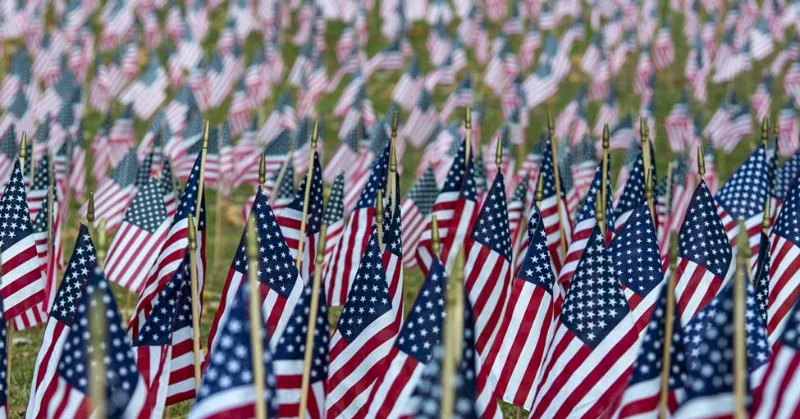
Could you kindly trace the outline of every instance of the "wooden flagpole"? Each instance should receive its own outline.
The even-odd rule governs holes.
[[[316,330],[316,322],[319,306],[319,295],[320,291],[327,236],[327,224],[323,223],[320,230],[320,238],[317,245],[315,270],[312,285],[312,290],[306,336],[302,379],[301,384],[300,402],[298,415],[299,419],[305,419],[306,409],[308,401],[308,394],[310,387],[310,373],[314,349],[314,338]]]
[[[193,350],[195,390],[199,391],[201,376],[201,360],[199,310],[199,303],[198,299],[199,293],[198,279],[197,260],[196,254],[197,246],[197,232],[193,216],[189,213],[188,220],[188,231],[189,253],[191,284],[192,299],[191,300],[192,310]]]
[[[761,129],[761,138],[760,136],[762,146],[763,146],[765,152],[766,152],[768,148],[769,132],[769,121],[768,117],[764,117],[762,120]]]
[[[739,223],[737,262],[737,267],[734,279],[734,362],[734,399],[735,407],[734,418],[739,419],[745,419],[747,415],[746,399],[747,387],[746,341],[745,320],[746,313],[745,300],[745,289],[746,285],[745,272],[749,267],[750,248],[744,222],[740,218]]]
[[[258,276],[259,268],[258,263],[259,253],[256,236],[255,217],[251,213],[247,223],[247,239],[246,248],[248,268],[248,281],[250,294],[249,303],[251,351],[253,368],[253,375],[255,391],[255,414],[257,419],[267,419],[267,403],[264,399],[265,391],[265,376],[263,356],[262,333],[263,322],[261,314],[259,281]]]
[[[220,251],[222,246],[221,239],[223,235],[222,232],[222,213],[223,215],[225,205],[223,205],[224,201],[222,191],[223,187],[218,187],[215,202],[215,231],[214,238],[215,242],[214,255],[214,263],[215,269],[219,264],[221,255]],[[217,148],[219,155],[219,159],[221,160],[220,134],[216,137],[217,144]],[[220,186],[221,179],[224,174],[220,169],[218,176],[217,186]],[[222,127],[218,127],[219,131],[221,131]]]
[[[472,144],[471,143],[472,121],[471,116],[471,106],[468,105],[466,109],[465,120],[465,166],[468,170],[471,148]]]
[[[704,180],[704,177],[706,173],[705,161],[704,158],[703,149],[702,145],[698,145],[697,158],[698,172],[701,181]]]
[[[390,149],[389,170],[387,184],[389,188],[390,209],[393,216],[398,206],[397,191],[398,188],[396,176],[398,170],[398,166],[396,154],[396,146],[398,123],[398,112],[395,112],[392,123],[391,144]]]
[[[557,141],[555,134],[552,115],[549,110],[547,114],[548,131],[551,148],[551,155],[553,168],[556,193],[557,212],[559,220],[559,230],[561,249],[564,257],[568,251],[566,234],[563,225],[569,220],[564,220],[564,216],[561,211],[562,207],[562,194],[560,180],[560,175],[558,163],[558,156]]]
[[[106,417],[106,376],[104,359],[105,352],[109,350],[107,343],[106,306],[103,297],[97,298],[90,297],[91,303],[88,308],[89,312],[89,324],[91,332],[91,339],[90,339],[92,351],[90,355],[92,362],[100,371],[96,371],[91,366],[87,372],[89,376],[89,385],[90,403],[94,408],[91,417],[102,418]],[[95,290],[95,292],[106,292],[102,290]]]
[[[646,178],[646,173],[651,167],[651,151],[649,135],[648,121],[646,117],[640,117],[640,135],[642,152],[643,164],[645,171],[645,176]],[[646,182],[646,179],[643,180]]]
[[[24,184],[25,166],[24,168],[25,161],[27,157],[27,135],[25,131],[22,132],[19,153],[19,158],[20,170],[23,176],[23,186],[25,186]],[[33,179],[32,177],[29,180],[32,186]]]
[[[660,382],[659,419],[667,419],[669,412],[668,408],[669,384],[669,379],[671,368],[671,353],[674,325],[673,321],[675,313],[675,292],[678,238],[676,233],[672,233],[670,237],[670,249],[669,253],[670,273],[666,286],[666,303],[665,312],[664,341],[662,349],[662,366]]]
[[[383,193],[379,188],[376,193],[376,200],[375,205],[376,213],[375,218],[377,234],[378,244],[380,250],[382,251],[383,243],[383,232],[384,214]]]
[[[458,366],[461,359],[463,323],[464,285],[464,258],[463,247],[459,247],[450,281],[450,286],[447,292],[447,311],[444,341],[444,359],[441,379],[442,389],[441,419],[451,418],[455,405],[456,395],[454,385],[454,378],[458,370]]]
[[[96,233],[97,235],[97,240],[96,244],[98,264],[102,269],[104,266],[104,262],[106,257],[107,249],[107,244],[106,223],[105,219],[101,218],[99,222],[98,228]]]
[[[603,152],[602,159],[602,174],[601,197],[603,201],[603,206],[604,208],[607,201],[608,192],[607,190],[609,158],[610,136],[608,124],[606,123],[603,128],[602,141]]]
[[[597,191],[595,206],[595,216],[596,222],[605,241],[606,231],[605,206],[605,202],[602,198],[602,191]]]
[[[302,215],[298,241],[298,245],[296,259],[296,266],[299,270],[302,264],[306,229],[307,225],[307,220],[308,210],[314,166],[314,157],[317,146],[318,137],[319,121],[315,121],[315,123],[312,134],[309,155],[309,159],[307,171]]]
[[[202,205],[201,204],[203,199],[204,189],[205,170],[207,155],[210,130],[210,122],[206,121],[203,135],[201,153],[201,162],[198,185],[195,215],[194,216],[199,224]]]
[[[650,169],[646,167],[645,172],[645,196],[653,223],[654,229],[656,228],[656,216],[654,202],[654,188],[652,174]]]

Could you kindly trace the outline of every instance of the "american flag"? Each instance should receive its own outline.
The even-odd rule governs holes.
[[[119,96],[119,100],[123,103],[132,105],[134,111],[139,118],[146,120],[150,118],[161,106],[166,98],[166,90],[168,86],[168,78],[156,55],[150,55],[149,64],[139,79],[130,84]]]
[[[445,313],[444,300],[444,293],[447,287],[447,276],[439,259],[435,257],[433,263],[424,281],[409,315],[389,353],[383,363],[384,373],[376,381],[367,404],[366,416],[377,417],[396,417],[413,414],[409,401],[420,379],[421,372],[430,360],[434,349],[439,346],[442,337],[443,321]]]
[[[100,126],[92,143],[91,150],[94,157],[93,162],[92,173],[95,179],[98,183],[105,178],[106,173],[108,166],[113,166],[112,161],[112,149],[117,147],[111,147],[110,139],[110,135],[112,128],[111,115],[109,112],[104,121]]]
[[[548,248],[548,239],[542,214],[535,205],[532,209],[528,229],[528,246],[518,260],[519,268],[511,284],[511,290],[503,317],[498,328],[498,334],[485,359],[486,371],[489,375],[490,386],[501,399],[510,403],[530,409],[536,392],[534,381],[539,373],[544,362],[547,347],[552,337],[555,314],[554,310],[555,272]]]
[[[763,219],[764,202],[769,198],[771,186],[770,176],[768,170],[766,152],[763,147],[758,147],[725,183],[715,196],[720,219],[731,244],[734,244],[739,233],[739,225],[738,220],[743,219],[752,255],[751,265],[752,267],[759,252],[761,223]]]
[[[27,195],[27,198],[31,221],[35,220],[37,215],[46,201],[51,177],[50,153],[47,153],[42,156],[36,169],[33,182]]]
[[[163,197],[167,212],[167,216],[170,218],[174,216],[177,211],[177,198],[180,194],[180,187],[174,176],[171,163],[169,159],[165,158],[159,180],[162,189]]]
[[[448,97],[445,102],[439,115],[440,121],[448,121],[455,110],[472,104],[473,100],[472,78],[468,73],[457,87]]]
[[[255,417],[255,392],[251,340],[251,327],[258,327],[262,341],[264,370],[264,401],[258,401],[266,404],[266,410],[269,417],[278,417],[277,384],[274,369],[274,362],[269,343],[272,335],[259,325],[253,325],[249,313],[250,287],[245,284],[232,294],[228,314],[221,325],[219,342],[211,347],[211,355],[203,377],[195,404],[191,408],[188,417],[193,419],[231,417]]]
[[[140,186],[136,195],[128,208],[117,232],[108,250],[108,256],[105,262],[105,268],[109,280],[118,284],[139,295],[143,292],[148,273],[155,262],[157,256],[165,242],[171,222],[164,199],[164,189],[161,183],[151,177],[147,182]],[[172,192],[172,184],[169,191]]]
[[[48,225],[50,211],[49,204],[50,198],[46,198],[45,202],[33,224],[34,237],[40,262],[45,280],[45,297],[40,308],[33,309],[26,314],[25,328],[44,323],[56,292],[57,286],[57,269],[62,263],[61,259],[63,248],[61,241],[62,237],[61,233],[64,213],[59,210],[59,201],[57,193],[54,189],[52,199],[52,225]],[[52,248],[48,247],[48,228],[52,228]]]
[[[20,168],[17,162],[0,201],[0,217],[5,226],[0,235],[2,242],[2,271],[5,279],[0,288],[6,321],[14,321],[16,330],[21,330],[30,322],[29,313],[46,297],[44,278],[41,271],[41,267],[29,214],[27,209],[25,189]]]
[[[692,121],[690,113],[688,98],[688,94],[684,91],[680,101],[675,103],[672,109],[665,119],[665,127],[667,134],[667,138],[669,142],[670,149],[676,152],[687,150],[692,144]]]
[[[291,418],[299,416],[301,393],[301,381],[303,372],[310,310],[312,297],[312,287],[310,283],[303,289],[303,294],[295,307],[289,324],[276,344],[274,358],[274,368],[277,380],[277,397],[279,404],[279,417]],[[320,286],[318,304],[312,351],[310,374],[310,384],[306,408],[306,417],[317,419],[325,417],[325,380],[328,375],[328,348],[330,336],[324,286]]]
[[[769,332],[768,325],[768,310],[770,275],[770,239],[768,234],[762,230],[760,237],[761,245],[759,253],[757,256],[757,264],[753,276],[753,287],[756,299],[756,306],[759,317],[761,317],[763,323]]]
[[[323,265],[323,278],[327,278],[326,273],[332,257],[334,250],[342,236],[345,227],[344,206],[344,174],[340,173],[335,179],[331,187],[331,191],[325,209],[323,223],[327,225],[327,233],[325,255]],[[330,299],[333,296],[325,298]]]
[[[85,290],[74,303],[75,312],[71,327],[64,331],[63,349],[54,368],[55,392],[47,398],[45,408],[49,415],[57,417],[89,417],[95,411],[89,391],[89,380],[97,373],[105,374],[105,413],[110,417],[132,417],[151,418],[152,412],[146,407],[147,386],[137,369],[135,353],[132,348],[131,341],[126,335],[113,293],[101,270],[95,266],[94,273],[87,277]],[[98,306],[105,307],[103,325],[93,325],[91,309]],[[92,341],[95,328],[104,328],[105,340],[98,349]],[[103,360],[103,365],[98,372],[92,358],[99,349]]]
[[[639,333],[632,318],[623,292],[618,281],[611,250],[605,246],[605,235],[601,233],[599,226],[595,226],[585,246],[586,250],[577,268],[556,323],[552,342],[549,347],[544,371],[537,380],[539,389],[531,411],[532,417],[598,417],[613,407],[624,389],[624,383],[636,358],[637,344]]]
[[[771,254],[769,258],[769,320],[767,327],[769,340],[773,344],[781,338],[787,323],[791,321],[789,315],[800,292],[800,275],[795,267],[800,261],[800,235],[795,229],[794,218],[798,213],[800,202],[800,189],[794,184],[786,195],[771,236]]]
[[[262,310],[266,327],[270,337],[270,341],[273,348],[290,322],[293,311],[302,295],[303,283],[274,214],[263,192],[258,189],[251,214],[255,216],[259,246],[265,250],[260,250],[259,267],[259,279],[262,292]],[[247,233],[245,230],[227,275],[218,309],[209,333],[209,346],[214,358],[214,349],[218,344],[219,334],[232,308],[231,304],[241,288],[246,288],[247,274],[246,244]]]
[[[190,345],[192,334],[191,288],[188,252],[174,275],[160,292],[151,312],[143,324],[141,332],[133,342],[133,346],[136,353],[136,362],[140,373],[148,388],[148,408],[153,410],[153,417],[162,417],[166,405],[174,403],[170,397],[180,393],[180,387],[195,386],[192,364],[181,368],[182,359],[174,355],[181,353],[183,358],[190,356],[187,349]],[[172,359],[178,361],[173,364]]]
[[[679,234],[676,288],[676,299],[678,303],[681,321],[684,326],[709,304],[722,286],[733,274],[732,266],[735,263],[729,241],[717,211],[714,200],[704,182],[700,182],[691,200]]]
[[[316,249],[324,214],[323,209],[323,186],[321,165],[318,152],[314,151],[314,160],[308,199],[306,207],[305,194],[308,177],[304,175],[295,195],[291,203],[278,213],[276,218],[288,246],[293,260],[297,260],[297,256],[300,237],[300,231],[304,213],[306,217],[305,235],[303,253],[301,257],[301,268],[300,273],[305,283],[310,283],[314,274]]]
[[[757,61],[761,61],[773,52],[775,45],[773,41],[773,37],[769,30],[768,24],[766,19],[762,18],[749,32],[750,53],[753,59]]]
[[[99,226],[101,218],[106,220],[106,227],[108,231],[116,231],[123,219],[126,210],[137,190],[136,180],[139,166],[135,149],[131,149],[107,178],[100,183],[95,193],[96,211],[95,227]],[[88,207],[84,205],[81,212],[85,214]]]
[[[417,103],[411,112],[400,135],[403,138],[407,139],[410,143],[416,147],[420,147],[426,142],[433,132],[438,121],[438,113],[428,90],[423,90]]]
[[[797,355],[800,345],[798,338],[800,331],[800,304],[795,303],[791,311],[787,316],[785,328],[771,346],[771,353],[763,380],[763,384],[753,393],[752,417],[759,418],[790,417],[792,413],[798,411],[800,401],[797,396],[788,386],[795,381],[797,374]]]
[[[792,156],[800,147],[800,119],[797,115],[798,113],[791,99],[786,101],[785,106],[779,111],[777,124],[779,128],[778,145],[778,151],[781,156]]]
[[[403,262],[405,267],[409,269],[416,267],[417,263],[415,255],[422,232],[425,227],[425,221],[432,210],[434,203],[439,192],[437,187],[433,170],[429,167],[416,181],[410,190],[408,194],[400,203],[401,213],[403,214],[402,221],[402,225],[403,235],[402,239],[406,251],[403,256]]]
[[[634,145],[632,148],[636,156],[628,175],[615,209],[615,227],[618,232],[624,227],[629,217],[638,209],[645,198],[645,188],[644,167],[643,154],[640,145]],[[655,175],[653,171],[655,164],[651,162],[651,174],[655,180]],[[619,175],[622,176],[622,170]],[[651,152],[653,151],[651,146]]]
[[[177,135],[182,135],[187,125],[190,109],[197,109],[197,105],[189,85],[185,84],[177,93],[174,99],[170,103],[165,106],[164,111],[166,115],[166,120],[168,125],[168,129]]]
[[[497,175],[471,230],[470,238],[464,241],[466,259],[464,268],[465,276],[465,287],[476,314],[476,346],[479,353],[485,358],[491,346],[497,325],[501,319],[512,274],[512,248],[509,227],[504,178],[502,174]]]
[[[625,226],[613,240],[611,246],[616,271],[631,312],[630,316],[636,324],[639,330],[644,330],[655,306],[658,295],[656,288],[663,283],[663,275],[657,236],[652,214],[646,201],[640,200],[639,206],[633,213]]]
[[[674,310],[672,319],[666,319],[667,306],[666,285],[656,292],[659,296],[649,321],[646,326],[631,377],[621,398],[614,417],[625,418],[654,417],[658,416],[661,393],[661,377],[663,366],[663,347],[665,340],[665,326],[668,321],[674,323],[670,349],[670,370],[668,378],[668,412],[674,412],[685,394],[683,381],[686,368],[683,338],[683,331],[680,327],[677,306]]]
[[[773,81],[773,76],[769,73],[765,73],[761,82],[759,83],[750,99],[751,106],[755,112],[755,116],[757,120],[762,120],[769,115],[772,99],[772,94],[771,96]]]
[[[54,300],[44,332],[34,367],[33,376],[27,408],[26,417],[43,417],[49,399],[52,398],[57,389],[57,362],[61,357],[68,333],[74,324],[77,302],[81,300],[85,284],[96,265],[96,251],[85,225],[81,225],[76,240],[73,252]]]
[[[590,189],[575,220],[575,225],[564,261],[559,274],[558,282],[565,288],[570,284],[577,267],[588,245],[588,241],[596,225],[595,200],[600,195],[602,180],[602,163],[596,168]],[[609,156],[606,190],[605,217],[607,228],[607,234],[611,235],[611,232],[615,231],[614,222],[614,212],[610,170],[611,160]]]
[[[684,329],[684,344],[687,369],[685,379],[686,397],[675,413],[676,417],[682,417],[688,413],[693,417],[724,417],[734,414],[735,404],[730,401],[734,398],[734,354],[730,344],[736,339],[734,301],[734,284],[728,284],[720,292]],[[765,327],[757,313],[756,302],[752,286],[749,282],[749,275],[746,270],[743,274],[746,284],[738,284],[746,287],[744,322],[745,344],[747,371],[746,397],[750,398],[751,392],[761,384],[766,369],[769,353]]]
[[[12,173],[15,163],[18,162],[18,147],[15,126],[11,124],[0,139],[0,182],[5,183]]]
[[[653,60],[657,69],[662,70],[673,63],[675,54],[675,47],[669,27],[665,22],[658,31],[652,46],[653,46]]]
[[[440,233],[441,247],[440,256],[446,268],[452,269],[454,263],[460,247],[467,237],[478,215],[477,195],[475,169],[472,156],[466,156],[465,143],[463,141],[456,154],[445,182],[433,206],[430,216],[426,218],[426,226],[420,237],[416,255],[417,263],[425,273],[432,259],[431,246],[431,233],[432,229],[431,216],[436,216]]]
[[[360,263],[330,345],[329,368],[326,388],[328,392],[326,402],[327,415],[331,417],[357,413],[366,406],[367,399],[378,377],[384,360],[389,355],[392,343],[397,335],[397,308],[393,306],[385,268],[381,260],[381,252],[378,246],[376,233],[372,233]]]
[[[328,181],[333,180],[339,173],[343,174],[348,180],[352,179],[357,171],[364,170],[373,160],[374,156],[368,148],[362,146],[362,141],[366,140],[367,133],[365,125],[361,119],[356,125],[347,135],[330,158],[325,168],[323,178]]]
[[[345,303],[352,282],[356,275],[356,271],[360,257],[366,248],[375,219],[375,203],[377,190],[386,190],[389,154],[390,147],[387,145],[380,158],[374,164],[368,181],[362,190],[355,209],[349,219],[342,236],[334,250],[325,278],[329,296],[328,306],[339,306]]]
[[[465,295],[463,327],[460,362],[452,379],[452,391],[455,398],[453,405],[452,417],[456,419],[477,418],[486,419],[502,418],[502,413],[484,377],[484,366],[475,348],[475,333],[472,307]],[[431,360],[422,371],[419,383],[412,394],[410,404],[417,418],[424,419],[431,419],[440,417],[442,406],[442,372],[445,355],[443,346],[435,346]]]
[[[265,157],[266,171],[267,177],[277,174],[287,160],[292,145],[289,130],[282,130],[277,137],[264,148],[263,153]],[[258,180],[258,172],[252,168],[258,167],[261,153],[255,152],[237,159],[239,163],[233,178],[233,185],[237,186],[243,183],[250,184],[256,184]]]
[[[79,125],[77,133],[69,138],[71,142],[72,155],[67,158],[71,166],[68,172],[67,186],[80,200],[86,192],[86,152],[84,140],[84,129],[82,121]]]
[[[606,125],[613,129],[615,129],[618,123],[620,114],[619,105],[616,90],[613,86],[608,86],[606,97],[598,112],[593,130],[594,135],[601,136]]]
[[[182,196],[178,211],[172,221],[166,240],[162,249],[148,273],[144,285],[144,289],[138,301],[128,327],[128,333],[134,341],[138,338],[146,321],[159,299],[159,295],[179,269],[189,244],[188,237],[188,216],[196,214],[197,206],[200,205],[199,217],[196,222],[197,234],[197,251],[198,292],[201,297],[205,282],[205,198],[198,203],[198,194],[200,170],[200,156],[199,156]],[[171,380],[170,403],[175,403],[194,397],[195,389],[193,380],[186,380],[179,385],[175,380]],[[186,355],[193,350],[190,345],[181,345],[172,354],[172,360],[190,358]],[[194,361],[188,361],[179,363],[181,369],[192,370]],[[199,305],[202,313],[202,298]],[[173,372],[179,369],[173,366]]]
[[[108,131],[109,148],[111,149],[111,156],[109,162],[111,167],[117,166],[121,160],[125,157],[129,148],[133,148],[135,139],[133,113],[132,106],[127,106],[125,110],[114,122]]]

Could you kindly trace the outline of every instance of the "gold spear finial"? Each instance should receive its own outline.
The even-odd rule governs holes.
[[[376,196],[376,200],[375,205],[376,213],[375,217],[378,236],[378,244],[380,248],[383,243],[383,229],[384,215],[383,192],[381,189],[378,189]]]
[[[597,224],[599,227],[602,234],[605,235],[606,230],[604,204],[602,199],[602,195],[599,190],[596,195],[595,210],[595,216]]]
[[[204,132],[202,142],[202,148],[205,150],[209,149],[208,148],[210,133],[210,121],[206,120],[205,123]]]
[[[25,131],[23,131],[22,134],[20,145],[19,155],[20,169],[22,171],[24,171],[24,162],[27,157],[27,135]]]
[[[97,235],[97,241],[96,246],[98,263],[101,267],[104,266],[104,262],[106,257],[107,251],[107,243],[106,220],[103,218],[101,218],[99,224]]]
[[[698,172],[701,178],[704,178],[706,171],[703,149],[702,145],[698,146],[697,156]]]
[[[642,142],[644,142],[647,134],[646,131],[646,121],[644,117],[640,115],[640,135]]]
[[[551,140],[552,141],[553,140],[555,135],[555,131],[553,119],[552,114],[550,110],[548,110],[547,113],[547,119],[548,133]]]
[[[610,136],[609,127],[607,123],[604,125],[602,137],[602,146],[604,150],[604,151],[608,151],[610,147]]]
[[[538,206],[540,205],[544,198],[544,182],[543,175],[540,171],[535,192],[535,200]]]
[[[654,197],[654,189],[652,173],[648,167],[645,171],[645,197],[648,202],[651,202]]]
[[[258,178],[259,185],[263,186],[266,182],[266,166],[265,155],[262,153],[260,157],[259,167]]]
[[[395,111],[394,116],[393,114],[392,126],[391,135],[393,139],[397,137],[399,120],[399,111]]]
[[[768,196],[765,201],[764,208],[764,212],[762,222],[762,230],[766,233],[770,229],[771,225],[771,200]]]
[[[472,126],[471,109],[471,105],[467,105],[466,109],[465,120],[465,127],[468,131],[471,130]]]
[[[196,228],[195,226],[194,217],[191,213],[188,216],[188,233],[189,249],[194,252],[197,248]]]
[[[495,163],[498,168],[498,171],[500,171],[499,167],[501,166],[503,159],[503,150],[502,137],[498,137],[497,139],[496,146]]]
[[[766,148],[768,144],[769,128],[769,121],[768,117],[764,117],[762,120],[761,129],[761,139],[762,145]]]
[[[393,141],[390,147],[389,165],[389,169],[390,173],[396,173],[397,171],[397,165],[396,150],[394,142]]]
[[[431,249],[434,254],[438,256],[441,248],[440,243],[440,238],[437,219],[435,215],[432,215],[431,220]]]
[[[91,225],[94,223],[95,219],[95,211],[94,192],[89,192],[87,208],[87,215],[86,217],[89,224]]]
[[[311,149],[312,151],[316,150],[319,136],[319,120],[316,120],[313,128],[311,140]]]

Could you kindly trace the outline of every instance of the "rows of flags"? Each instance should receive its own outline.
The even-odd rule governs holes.
[[[743,407],[755,417],[790,417],[800,406],[788,385],[800,375],[797,365],[800,282],[800,237],[795,230],[800,202],[800,49],[796,42],[800,6],[795,2],[669,1],[667,14],[657,2],[573,1],[416,0],[174,1],[9,2],[0,11],[5,63],[0,88],[0,213],[3,275],[0,309],[9,331],[44,326],[25,417],[89,417],[101,408],[108,417],[163,417],[175,403],[193,400],[188,417],[254,416],[262,404],[269,417],[432,417],[449,408],[455,417],[500,417],[502,400],[535,417],[656,417],[663,408],[676,417],[720,417]],[[256,226],[244,232],[233,256],[207,338],[198,334],[209,282],[205,190],[214,189],[226,200],[235,187],[251,193],[240,214]],[[562,86],[578,71],[588,80],[554,116],[531,152],[512,159],[512,149],[532,145],[530,113],[566,93]],[[683,93],[661,122],[655,118],[656,81],[686,53]],[[721,186],[714,158],[755,135],[754,120],[765,120],[755,150]],[[762,68],[749,98],[728,89],[718,109],[709,109],[709,90],[734,82]],[[80,203],[81,223],[71,256],[65,259],[62,235],[73,201]],[[400,79],[383,90],[393,103],[385,113],[377,112],[368,93],[387,74]],[[8,414],[7,358],[13,349],[0,343],[0,406]],[[118,284],[137,299],[129,320],[121,315],[110,283]],[[406,272],[419,267],[424,279],[413,303],[407,304]],[[610,152],[623,150],[627,153],[613,189]],[[639,98],[636,113],[621,108],[620,92],[629,90]],[[421,52],[412,47],[417,23],[429,27]],[[340,94],[330,116],[317,109],[321,97]],[[108,249],[95,247],[95,230],[114,234]],[[85,132],[92,111],[105,116],[95,133]],[[204,122],[205,114],[220,110],[226,121],[216,127]],[[331,21],[345,23],[336,42],[327,42]],[[656,144],[667,144],[675,159],[656,158]],[[327,309],[338,306],[342,314],[330,330]],[[412,168],[401,164],[408,149],[420,158]],[[620,75],[629,58],[636,68],[631,81]],[[292,62],[284,61],[287,43],[300,48]],[[407,194],[400,190],[400,175],[415,178]],[[744,364],[731,350],[734,340],[744,345]],[[457,343],[446,340],[454,324],[462,324]],[[338,130],[325,130],[319,119],[337,119]],[[259,243],[254,261],[247,252],[247,240]],[[251,274],[258,278],[257,295],[245,284]],[[378,16],[380,34],[370,32],[370,16]],[[676,50],[679,29],[690,49]],[[260,325],[253,322],[250,301],[259,308]],[[489,108],[488,94],[499,101],[498,113]],[[215,13],[225,17],[220,29],[211,24]],[[667,173],[657,176],[656,161],[667,164]],[[244,51],[252,38],[259,41],[254,53]],[[445,303],[455,294],[462,312]],[[484,69],[480,75],[468,69],[474,61]],[[93,199],[86,200],[87,184],[94,184]],[[671,234],[678,251],[670,259]],[[744,392],[732,382],[744,376]],[[148,126],[140,139],[135,126]],[[268,100],[273,111],[260,116]],[[600,109],[590,120],[589,105]]]

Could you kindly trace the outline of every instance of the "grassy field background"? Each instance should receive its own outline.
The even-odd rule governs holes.
[[[208,191],[207,288],[202,326],[204,343],[219,300],[220,292],[241,234],[241,227],[222,222],[223,230],[215,231],[218,214],[215,191]],[[665,173],[666,166],[672,156],[666,144],[663,120],[684,89],[683,73],[688,47],[683,34],[683,16],[669,15],[676,46],[676,59],[672,66],[658,73],[656,79],[655,112],[658,123],[656,160],[659,173]],[[33,367],[41,339],[42,327],[13,334],[10,363],[9,404],[11,418],[24,416]],[[530,148],[545,128],[547,109],[556,113],[573,98],[579,87],[590,79],[578,69],[586,44],[593,34],[587,25],[585,40],[576,44],[570,54],[574,70],[560,87],[558,95],[531,112],[526,146]],[[502,125],[502,114],[498,98],[480,84],[484,68],[475,62],[474,51],[467,50],[469,61],[468,68],[459,74],[459,80],[469,73],[473,76],[476,100],[485,101],[484,140]],[[749,98],[760,79],[763,65],[756,64],[751,72],[739,77],[734,84],[710,86],[708,103],[701,108],[692,107],[707,121],[730,89],[736,91],[740,98]],[[379,118],[390,108],[392,89],[402,72],[390,74],[377,73],[369,81],[367,91]],[[622,112],[637,114],[639,99],[633,93],[633,76],[638,53],[630,55],[615,82]],[[324,121],[326,148],[329,156],[338,144],[337,133],[341,122],[331,114],[346,82],[335,92],[323,95],[318,104],[318,113]],[[423,73],[432,70],[425,46],[429,28],[426,24],[417,23],[412,26],[408,36],[416,55],[420,60]],[[731,155],[716,155],[721,179],[725,179],[756,144],[756,134],[751,141],[743,141]],[[334,45],[347,25],[341,22],[329,22],[326,31],[327,48],[324,53],[329,75],[335,71]],[[369,43],[365,46],[369,57],[378,52],[388,43],[380,34],[377,7],[368,15]],[[212,20],[210,34],[204,43],[207,51],[212,51],[226,20],[227,1],[209,16]],[[413,182],[414,162],[418,161],[422,151],[409,147],[402,163],[406,165],[401,190],[406,192]],[[64,230],[65,248],[69,256],[78,227],[75,202]],[[410,308],[422,278],[418,271],[406,271],[406,307]],[[105,115],[90,110],[85,119],[87,149]],[[116,299],[126,312],[131,312],[136,298],[121,288],[115,288]],[[285,41],[282,50],[287,74],[300,48]],[[207,118],[214,124],[221,123],[227,114],[228,102],[208,113]],[[246,41],[245,51],[248,56],[263,45],[260,34],[252,34]],[[456,86],[439,86],[432,95],[439,107]],[[187,402],[173,407],[169,412],[171,417],[184,417],[191,405]],[[231,205],[241,204],[250,192],[248,188],[232,193]],[[283,89],[278,87],[271,99],[262,107],[267,116]],[[779,88],[773,93],[773,107],[784,104],[783,89]],[[136,121],[137,134],[142,137],[150,121]],[[589,105],[589,122],[593,121],[600,104],[594,103]],[[624,153],[616,153],[612,157],[613,167],[618,168]],[[521,42],[521,35],[508,38],[516,49]],[[290,34],[295,31],[297,15],[293,13]],[[113,108],[115,116],[122,112],[122,106],[116,103]],[[499,27],[490,25],[492,37],[499,33]],[[775,78],[775,86],[782,86],[783,75]],[[456,20],[451,26],[451,35],[455,36]],[[93,18],[93,26],[99,28],[96,14]],[[166,10],[159,12],[163,22]],[[162,64],[167,58],[160,51]],[[401,113],[401,120],[408,115]],[[463,114],[457,112],[455,119]]]

